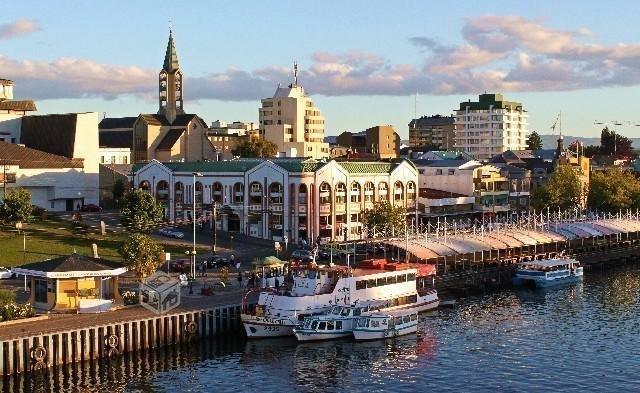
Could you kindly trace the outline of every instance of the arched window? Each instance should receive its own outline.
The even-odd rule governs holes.
[[[388,186],[386,182],[380,182],[378,186],[378,189],[379,201],[389,201],[388,190]]]
[[[374,184],[371,182],[366,182],[364,186],[364,201],[367,202],[373,202],[374,200]]]
[[[169,185],[167,181],[162,180],[157,183],[156,188],[156,198],[158,201],[165,202],[169,200]]]
[[[298,194],[298,203],[301,204],[306,204],[307,202],[307,186],[304,184],[300,184]]]
[[[331,202],[331,188],[329,184],[325,182],[323,182],[320,186],[319,190],[320,204],[330,204]]]
[[[398,202],[402,202],[404,199],[404,187],[402,183],[403,182],[397,181],[394,185],[394,201]]]
[[[249,203],[255,205],[259,205],[263,203],[263,195],[262,184],[258,182],[254,182],[250,184],[250,196]]]
[[[271,184],[269,188],[270,190],[270,200],[272,204],[282,204],[283,202],[283,188],[282,184],[276,182]]]
[[[351,185],[350,200],[350,202],[355,203],[359,203],[361,200],[361,187],[359,183],[355,182],[354,181]]]
[[[234,204],[242,204],[244,201],[244,184],[239,182],[238,182],[234,184],[233,189],[233,200]]]
[[[202,204],[203,198],[202,192],[203,188],[202,183],[200,182],[196,182],[195,185],[195,203],[198,204]]]
[[[336,203],[341,204],[347,203],[346,202],[346,185],[341,182],[336,185]]]
[[[184,187],[182,183],[181,182],[177,182],[174,186],[174,195],[175,203],[178,204],[183,204],[184,202]]]
[[[407,184],[407,199],[411,201],[415,201],[416,197],[416,187],[414,182],[410,181]]]
[[[139,190],[140,189],[145,192],[150,192],[150,184],[147,180],[140,182],[139,186]]]
[[[219,203],[223,203],[223,196],[224,190],[223,185],[219,182],[214,182],[212,188],[212,198],[214,202]]]

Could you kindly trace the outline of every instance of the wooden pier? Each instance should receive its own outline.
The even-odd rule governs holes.
[[[77,362],[111,358],[125,354],[163,347],[190,341],[204,337],[212,337],[225,334],[237,334],[242,331],[240,319],[241,304],[233,304],[204,309],[192,310],[79,328],[3,339],[0,343],[0,369],[5,377],[13,374],[37,372],[53,367],[73,364]]]

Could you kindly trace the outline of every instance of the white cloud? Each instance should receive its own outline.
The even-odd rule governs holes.
[[[35,32],[40,30],[40,27],[37,21],[28,19],[20,19],[13,22],[2,24],[0,24],[0,40],[6,40]]]
[[[640,84],[640,43],[625,43],[606,45],[597,42],[594,32],[584,27],[573,31],[550,28],[539,21],[517,16],[483,15],[466,19],[461,31],[464,41],[458,45],[449,45],[431,37],[410,37],[409,41],[424,51],[423,64],[393,64],[379,54],[360,51],[334,53],[319,51],[311,54],[309,63],[300,63],[299,81],[310,93],[330,96],[353,95],[407,95],[416,93],[440,95],[453,94],[476,94],[483,91],[563,91],[608,86],[631,86]],[[158,70],[130,66],[102,64],[90,60],[62,58],[51,62],[16,60],[0,55],[0,67],[4,76],[16,80],[18,96],[36,98],[103,97],[109,99],[128,94],[155,98]],[[183,70],[187,76],[185,89],[187,100],[214,99],[240,101],[255,100],[272,95],[278,84],[289,84],[292,78],[291,65],[267,65],[253,70],[231,67],[224,71],[199,76],[189,75],[189,70]]]

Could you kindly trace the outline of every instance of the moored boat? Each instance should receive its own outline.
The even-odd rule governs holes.
[[[375,302],[385,303],[385,307],[396,310],[413,309],[420,312],[436,308],[439,302],[437,292],[431,288],[432,282],[433,267],[429,265],[416,265],[405,264],[400,268],[393,266],[394,270],[351,268],[340,266],[308,266],[291,269],[290,280],[286,289],[274,290],[261,290],[257,304],[253,310],[248,310],[246,298],[241,317],[248,338],[274,337],[294,334],[293,329],[307,317],[321,315],[337,305],[347,306]]]
[[[564,257],[559,257],[550,259],[536,260],[520,263],[512,282],[516,286],[532,286],[538,288],[544,288],[564,284],[578,282],[583,279],[583,269],[578,261],[572,258]]]
[[[306,317],[302,323],[294,328],[293,331],[298,341],[314,341],[334,339],[352,336],[354,321],[361,315],[363,310],[368,310],[368,307],[350,306],[334,306],[328,313],[316,316]]]
[[[417,332],[418,320],[418,312],[415,310],[407,310],[387,311],[381,310],[376,312],[366,313],[357,319],[356,325],[353,329],[353,335],[356,340],[371,340],[396,337]]]

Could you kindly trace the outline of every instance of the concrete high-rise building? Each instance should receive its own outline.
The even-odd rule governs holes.
[[[501,94],[486,94],[480,94],[477,102],[461,102],[459,108],[455,112],[456,139],[455,144],[456,149],[469,153],[478,159],[488,159],[495,155],[510,150],[526,150],[526,141],[528,129],[528,115],[520,102],[505,101]]]
[[[409,147],[427,147],[431,149],[450,150],[454,148],[455,140],[455,120],[453,116],[446,116],[437,115],[433,116],[423,116],[417,119],[413,119],[409,124]]]
[[[338,145],[352,149],[354,153],[367,153],[379,159],[385,159],[396,158],[399,156],[400,144],[400,138],[391,125],[378,125],[358,133],[344,132],[337,137],[336,141]]]
[[[294,81],[287,87],[278,87],[273,97],[262,99],[262,106],[259,110],[259,126],[261,137],[274,143],[278,146],[279,156],[288,157],[303,157],[320,158],[329,157],[329,145],[324,142],[324,128],[325,120],[319,109],[315,106],[312,100],[306,95],[302,86],[298,85],[297,74],[297,64],[294,64]]]

